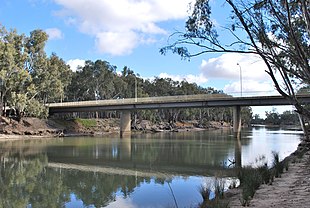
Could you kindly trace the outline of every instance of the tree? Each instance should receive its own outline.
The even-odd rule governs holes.
[[[269,124],[278,125],[282,122],[280,120],[280,116],[279,114],[274,107],[271,112],[270,110],[269,113],[267,110],[265,113],[266,116],[265,123]]]
[[[231,16],[232,22],[226,29],[233,39],[229,44],[220,42],[219,37],[211,18],[211,8],[209,4],[209,0],[196,0],[191,14],[186,23],[186,28],[185,32],[178,32],[173,35],[178,39],[171,44],[161,49],[160,52],[163,54],[170,50],[174,53],[178,54],[183,58],[189,58],[206,53],[244,53],[258,55],[264,62],[267,67],[266,71],[271,78],[277,91],[284,97],[290,100],[295,107],[297,112],[310,118],[310,111],[305,108],[296,95],[296,84],[309,84],[310,80],[310,20],[310,1],[296,0],[257,0],[253,1],[247,0],[226,0],[227,5],[231,8],[232,12]],[[195,46],[196,50],[192,53],[188,50],[187,46]],[[278,73],[281,78],[276,77]]]
[[[297,125],[299,124],[299,120],[298,116],[295,112],[291,111],[284,111],[280,116],[281,124],[284,125]]]
[[[116,67],[109,64],[109,62],[100,60],[93,62],[89,60],[85,62],[85,66],[76,72],[71,76],[73,76],[72,81],[68,87],[67,93],[69,97],[69,99],[74,101],[81,100],[90,100],[111,99],[117,94],[116,89],[117,89],[113,80],[117,79],[116,71]]]
[[[15,30],[7,31],[3,26],[0,30],[0,100],[2,107],[8,105],[13,113],[19,120],[23,115],[43,117],[47,117],[47,109],[43,104],[50,102],[59,101],[64,98],[64,92],[66,88],[71,80],[71,72],[69,68],[62,59],[53,54],[48,58],[44,50],[45,44],[48,39],[48,35],[43,30],[35,30],[31,32],[29,38],[23,34],[19,35]]]
[[[16,30],[7,31],[3,26],[0,30],[0,69],[1,91],[1,103],[4,108],[8,104],[15,112],[18,115],[25,110],[28,100],[32,96],[34,92],[34,88],[31,76],[27,70],[25,70],[26,64],[28,60],[27,51],[25,47],[25,36],[17,34]]]

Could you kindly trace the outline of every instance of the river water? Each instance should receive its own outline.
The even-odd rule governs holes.
[[[278,152],[281,160],[296,150],[301,138],[301,132],[282,130],[278,128],[268,128],[261,126],[242,130],[241,140],[235,139],[230,129],[224,129],[205,131],[146,134],[133,135],[129,138],[120,138],[115,136],[93,137],[79,137],[52,139],[4,142],[0,143],[1,166],[0,189],[0,207],[133,207],[195,207],[203,201],[199,191],[199,187],[210,185],[215,177],[222,178],[227,183],[235,179],[235,166],[255,165],[263,163],[272,164],[272,152]]]

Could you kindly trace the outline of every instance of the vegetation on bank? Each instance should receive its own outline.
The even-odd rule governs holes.
[[[287,158],[280,162],[279,153],[273,152],[273,159],[272,166],[268,167],[267,163],[263,161],[264,157],[260,158],[261,164],[256,167],[249,166],[238,169],[237,167],[238,176],[237,176],[240,183],[239,187],[240,191],[240,198],[239,198],[241,206],[249,206],[251,199],[253,198],[256,191],[262,184],[272,185],[275,178],[280,178],[283,172],[288,170],[289,166],[288,161],[289,159]],[[200,205],[201,208],[208,207],[218,207],[220,208],[229,207],[229,202],[230,198],[225,196],[224,189],[224,185],[223,178],[215,178],[214,184],[209,184],[209,186],[201,187],[200,191],[203,201]],[[236,181],[233,180],[229,188],[236,188]],[[300,157],[304,152],[300,151],[296,157]],[[214,195],[214,197],[210,196]]]

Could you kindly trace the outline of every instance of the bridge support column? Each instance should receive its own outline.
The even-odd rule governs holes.
[[[242,147],[240,137],[238,137],[236,142],[235,145],[235,167],[237,168],[241,168],[242,166]]]
[[[233,131],[236,138],[239,138],[240,137],[241,129],[241,106],[234,106],[233,113]]]
[[[131,112],[129,111],[123,111],[121,112],[120,123],[120,137],[125,137],[123,136],[127,135],[131,133]]]

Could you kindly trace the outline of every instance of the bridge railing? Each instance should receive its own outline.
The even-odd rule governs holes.
[[[104,105],[108,105],[133,104],[137,103],[141,104],[146,103],[154,103],[175,102],[179,102],[190,101],[201,100],[203,99],[208,100],[221,98],[225,98],[232,97],[225,94],[199,94],[195,95],[187,95],[171,96],[149,97],[130,98],[120,99],[97,100],[89,101],[66,102],[58,103],[50,103],[46,105],[50,107],[69,106],[89,106]]]
[[[269,99],[273,98],[278,99],[282,97],[279,95],[267,96],[269,95],[262,96],[258,96],[246,97],[248,96],[240,97],[235,97],[230,95],[224,94],[197,94],[195,95],[187,95],[171,96],[149,97],[130,98],[120,99],[95,100],[91,101],[64,102],[60,103],[48,103],[47,106],[50,107],[64,107],[68,106],[73,107],[86,107],[95,106],[102,105],[100,106],[117,105],[128,105],[141,104],[164,103],[173,103],[202,101],[223,100],[221,101],[228,100],[234,98],[241,100],[246,100],[255,98],[258,99],[268,98]],[[304,97],[308,99],[310,98],[310,94],[300,94],[299,97]]]

